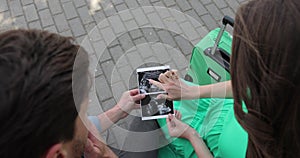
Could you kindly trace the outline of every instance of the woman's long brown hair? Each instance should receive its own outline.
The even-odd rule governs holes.
[[[240,7],[236,16],[232,51],[231,68],[233,95],[235,101],[234,105],[235,115],[238,121],[248,134],[248,140],[247,157],[255,158],[258,157],[300,157],[300,83],[300,0],[253,0]],[[242,108],[242,101],[246,104],[248,110],[246,113]]]

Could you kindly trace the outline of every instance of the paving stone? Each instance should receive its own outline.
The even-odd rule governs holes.
[[[107,45],[111,44],[109,43],[116,39],[116,36],[112,29],[110,27],[106,27],[108,28],[100,29],[100,33],[101,32],[103,38],[105,41]]]
[[[48,0],[49,7],[51,11],[51,13],[55,15],[55,14],[62,13],[62,11],[63,11],[60,3],[59,0],[50,0],[49,2]],[[68,8],[67,6],[66,8]]]
[[[8,5],[6,0],[0,0],[0,5],[1,3],[0,8],[0,12],[3,12],[8,10],[8,8],[9,10]]]
[[[139,7],[139,6],[136,0],[124,0],[128,7],[129,8],[135,8]]]
[[[178,22],[176,23],[181,23],[187,20],[187,19],[184,13],[176,11],[171,11],[172,17]]]
[[[146,43],[147,42],[145,38],[143,37],[139,37],[141,38],[134,39],[134,42],[135,46],[136,46],[140,44]]]
[[[41,31],[42,28],[40,22],[41,21],[34,21],[32,22],[31,22],[28,24],[30,29],[40,29]]]
[[[111,98],[112,96],[111,88],[109,86],[104,76],[103,75],[98,77],[95,80],[95,86],[98,97],[100,101],[104,101]]]
[[[192,9],[192,8],[188,2],[184,0],[176,0],[176,4],[178,5],[182,12],[183,10],[183,12],[191,9]]]
[[[39,12],[39,13],[42,25],[44,27],[51,25],[55,24],[54,23],[54,22],[50,13],[50,10],[48,9],[46,9]]]
[[[199,27],[199,24],[200,26],[202,22],[203,23],[201,19],[197,14],[195,11],[196,10],[187,10],[189,11],[184,12],[190,16],[187,16],[187,20],[190,21],[194,28]]]
[[[124,51],[126,51],[135,46],[133,42],[128,33],[124,34],[120,37],[118,39],[120,43],[122,48],[123,48]]]
[[[225,8],[221,10],[223,14],[223,15],[227,15],[233,18],[235,17],[235,13],[233,12],[231,8],[227,7],[228,8]]]
[[[170,33],[171,32],[169,32],[166,30],[161,30],[157,32],[158,35],[161,40],[162,43],[167,44],[172,47],[176,47],[177,45]]]
[[[158,2],[160,0],[150,0],[151,3]]]
[[[204,15],[200,18],[204,21],[204,22],[210,31],[211,30],[212,30],[218,27],[218,26],[213,18],[208,14]]]
[[[95,71],[95,77],[97,77],[104,74],[103,73],[103,72],[101,68],[100,64],[97,64]]]
[[[85,6],[86,5],[86,1],[84,0],[73,0],[73,2],[76,8],[83,6]]]
[[[96,56],[98,57],[100,62],[106,61],[111,59],[111,57],[107,49],[107,46],[103,40],[95,42],[92,42],[92,45],[94,48]]]
[[[175,0],[163,0],[163,3],[168,7],[176,5],[176,4]]]
[[[93,21],[93,17],[89,14],[89,10],[88,10],[87,6],[83,6],[83,7],[77,9],[78,12],[81,20],[82,20],[83,24],[87,24]]]
[[[142,6],[151,6],[151,4],[149,0],[137,0],[141,7]]]
[[[122,82],[122,80],[118,71],[120,70],[118,69],[114,69],[112,73],[111,82],[113,84],[117,82],[121,82],[120,81]],[[117,66],[119,68],[125,66],[127,65],[125,65],[119,64],[119,60],[118,59]],[[123,59],[122,57],[121,59]]]
[[[68,31],[64,31],[60,33],[59,34],[63,36],[70,37],[72,36],[72,34],[71,30],[66,30]]]
[[[172,31],[177,34],[181,34],[183,32],[179,25],[176,21],[174,17],[170,17],[163,20],[163,21],[165,25],[168,30]]]
[[[154,12],[154,13],[147,14],[147,16],[150,22],[151,26],[157,27],[160,28],[164,28],[164,25],[161,18],[158,14]]]
[[[117,11],[118,12],[128,9],[127,5],[124,3],[122,3],[115,6],[115,7]]]
[[[151,47],[153,51],[155,56],[158,60],[160,64],[164,64],[170,61],[171,60],[170,57],[169,53],[168,53],[166,48],[165,45],[164,45],[160,43],[156,43],[158,44],[151,45]]]
[[[101,40],[102,38],[102,36],[100,32],[95,23],[91,23],[86,25],[85,24],[86,31],[87,31],[91,41],[95,42]]]
[[[124,22],[125,26],[126,27],[128,31],[138,28],[138,24],[136,23],[134,19],[130,19],[132,20],[126,21]]]
[[[202,2],[205,6],[206,5],[212,2],[212,0],[201,0],[201,4]]]
[[[70,28],[66,19],[65,15],[62,13],[60,14],[54,15],[53,17],[56,25],[59,32],[63,32],[69,30]]]
[[[232,9],[236,12],[239,7],[239,3],[235,0],[226,0],[226,1]]]
[[[107,100],[102,103],[103,110],[106,111],[110,109],[115,106],[117,102],[116,102],[114,98],[111,98]],[[105,91],[105,89],[102,90]]]
[[[124,55],[123,52],[122,47],[121,49],[120,45],[119,45],[109,48],[108,49],[114,61],[118,61],[118,59]]]
[[[155,8],[157,13],[158,13],[161,18],[164,19],[170,17],[171,15],[169,11],[169,9],[161,8]]]
[[[113,69],[116,67],[116,66],[112,60],[107,60],[109,61],[102,62],[100,66],[104,69],[101,70],[103,71],[106,78],[108,82],[108,84],[111,84],[112,74]]]
[[[9,9],[11,13],[11,16],[14,17],[19,16],[24,14],[23,11],[22,5],[21,4],[19,0],[12,0],[7,2],[9,2]],[[0,3],[3,4],[1,1]]]
[[[185,55],[180,52],[180,51],[173,48],[174,49],[169,49],[168,51],[170,55],[169,55],[172,59],[172,60],[175,64],[178,69],[179,70],[183,70],[187,68],[189,64],[189,60],[186,59]]]
[[[18,27],[16,28],[24,28],[24,29],[28,28],[27,23],[24,17],[25,16],[19,16],[15,18],[14,25]]]
[[[124,92],[127,91],[127,88],[125,87],[123,82],[117,82],[113,84],[112,83],[112,88],[113,98],[116,100],[120,100],[121,97]]]
[[[24,11],[26,19],[28,22],[32,21],[37,20],[39,19],[36,8],[35,8],[34,4],[29,4],[31,5],[24,6]]]
[[[223,0],[213,0],[213,1],[217,7],[221,9],[227,7],[227,3]]]
[[[92,15],[94,19],[97,23],[98,25],[103,19],[104,21],[105,17],[104,12],[96,12],[93,14]]]
[[[200,16],[206,14],[207,12],[206,8],[204,7],[202,3],[198,0],[189,0],[189,2],[191,5],[191,7],[192,5],[194,9],[198,14]]]
[[[122,33],[126,31],[125,27],[123,23],[123,22],[119,16],[115,15],[116,16],[109,17],[108,19],[110,23],[110,27],[111,25],[113,29],[116,34]]]
[[[206,5],[206,7],[211,15],[213,15],[211,16],[215,18],[213,19],[220,20],[221,20],[223,16],[222,13],[221,14],[218,8],[217,8],[215,4],[211,3],[213,4]]]
[[[109,17],[115,15],[117,12],[112,4],[110,5],[104,9],[104,14],[107,16],[105,17]]]
[[[47,1],[45,0],[34,0],[34,4],[36,5],[38,11],[39,10],[40,10],[48,8]]]
[[[145,37],[148,42],[158,42],[159,40],[159,38],[156,32],[157,31],[152,28],[142,28],[142,31]]]
[[[144,35],[142,33],[140,30],[140,29],[136,29],[129,32],[129,33],[133,40],[134,39],[138,38]]]
[[[137,51],[130,51],[132,52],[127,52],[126,55],[130,65],[135,69],[139,67],[143,62],[143,59],[142,58]]]
[[[148,5],[144,5],[142,9],[143,9],[143,10],[146,15],[155,11],[154,8],[154,7]]]
[[[148,21],[144,13],[141,8],[138,8],[131,10],[131,12],[133,16],[138,24],[139,25],[141,26],[147,24],[148,22]]]
[[[86,32],[79,18],[76,18],[68,21],[74,36],[76,37],[86,34]]]
[[[151,5],[155,6],[158,6],[165,7],[163,3],[160,1],[156,2],[155,2]]]
[[[115,5],[123,4],[125,2],[122,0],[112,0],[112,3]]]
[[[198,35],[195,29],[191,24],[189,21],[187,21],[185,22],[180,24],[180,26],[182,29],[184,33],[188,38],[188,39],[192,40],[197,38],[198,36]]]
[[[133,17],[130,11],[128,10],[124,10],[126,11],[119,12],[119,14],[121,18],[123,21],[127,21],[131,19],[133,19]]]
[[[68,3],[63,3],[63,4],[62,6],[65,13],[66,17],[68,20],[73,18],[77,17],[77,13],[75,8],[72,2],[66,2]]]
[[[122,80],[125,85],[125,86],[127,90],[129,86],[130,76],[134,71],[129,65],[125,66],[124,66],[120,68],[119,67],[119,72]]]
[[[43,28],[43,29],[53,33],[58,33],[58,32],[55,26],[53,25],[51,26],[50,26]]]
[[[32,4],[33,2],[33,0],[21,0],[21,1],[23,5]]]
[[[142,57],[144,59],[148,58],[152,56],[153,56],[153,51],[149,45],[150,44],[147,43],[137,46],[137,50],[135,51],[139,51],[138,52]]]
[[[179,48],[183,54],[187,55],[191,53],[193,48],[193,45],[190,41],[179,35],[177,36],[175,36],[175,40]]]
[[[0,32],[5,32],[3,31],[12,30],[10,29],[14,28],[14,20],[15,19],[11,18],[10,13],[9,11],[5,11],[5,12],[0,13]]]

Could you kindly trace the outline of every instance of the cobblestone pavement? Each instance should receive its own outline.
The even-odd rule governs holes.
[[[90,67],[91,74],[95,74],[95,82],[91,95],[91,102],[88,113],[92,115],[98,114],[114,106],[124,91],[136,87],[136,78],[134,70],[138,67],[153,65],[166,64],[171,66],[171,68],[179,70],[182,76],[185,74],[193,46],[210,31],[220,26],[220,20],[224,15],[228,15],[232,17],[241,3],[247,0],[72,0],[0,0],[0,32],[14,28],[27,28],[48,30],[66,36],[71,36],[90,53],[91,69]],[[126,129],[132,117],[129,117],[113,126],[104,136],[106,136],[108,144],[117,147],[121,145],[126,135],[118,130],[114,130],[120,127]],[[131,115],[138,115],[139,111],[133,111]]]

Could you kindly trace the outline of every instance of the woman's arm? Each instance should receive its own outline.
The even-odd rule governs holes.
[[[185,139],[189,140],[193,147],[195,151],[197,156],[203,158],[211,158],[213,157],[206,145],[198,133],[192,128],[186,124],[177,119],[172,115],[170,114],[167,119],[167,124],[170,136],[177,137],[185,138]],[[175,117],[179,118],[182,116],[177,116]],[[176,116],[178,114],[177,112]]]
[[[204,98],[232,98],[232,90],[231,81],[227,81],[213,84],[200,86],[196,85],[189,85],[184,81],[183,80],[178,78],[176,71],[167,71],[166,73],[162,74],[159,77],[159,82],[149,79],[150,83],[155,85],[160,88],[164,90],[169,94],[167,95],[159,95],[159,97],[164,98],[170,100],[193,99]]]

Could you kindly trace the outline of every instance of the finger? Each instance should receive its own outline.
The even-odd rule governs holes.
[[[136,94],[138,95],[132,96],[132,99],[134,102],[139,101],[144,98],[145,98],[145,94]]]
[[[149,82],[154,85],[161,89],[165,90],[165,89],[162,83],[156,81],[151,79],[148,79]]]
[[[133,95],[139,94],[139,90],[138,89],[134,89],[129,91],[130,95],[131,96],[135,96]]]
[[[172,74],[172,72],[170,71],[165,72],[164,74],[167,78],[171,78]]]
[[[160,74],[158,80],[163,83],[166,83],[171,82],[171,79],[167,78],[164,74]]]
[[[178,120],[181,120],[182,115],[178,110],[176,115],[175,115]]]
[[[155,98],[159,99],[172,100],[173,100],[169,95],[165,94],[160,94]]]
[[[141,105],[139,104],[135,104],[134,107],[134,109],[140,109],[141,107]]]

